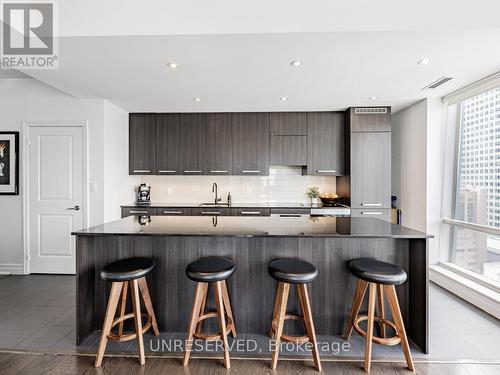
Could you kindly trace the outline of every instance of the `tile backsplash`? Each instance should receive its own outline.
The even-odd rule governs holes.
[[[146,183],[152,187],[151,198],[152,202],[179,202],[183,203],[194,202],[211,202],[214,196],[212,192],[212,183],[217,182],[219,189],[219,195],[225,203],[230,191],[234,203],[286,202],[301,203],[307,203],[311,201],[306,195],[307,189],[312,186],[317,186],[321,192],[336,193],[336,179],[332,176],[303,176],[300,167],[282,167],[272,166],[269,176],[141,176],[141,182]]]

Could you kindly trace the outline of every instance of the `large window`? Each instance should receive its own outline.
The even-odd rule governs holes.
[[[495,282],[500,282],[500,236],[496,235],[500,232],[500,86],[462,101],[459,106],[460,135],[459,140],[457,178],[455,200],[454,219],[477,225],[468,227],[454,226],[452,242],[452,263],[482,276]]]

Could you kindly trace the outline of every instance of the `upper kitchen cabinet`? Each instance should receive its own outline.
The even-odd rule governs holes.
[[[357,107],[349,109],[350,127],[351,132],[386,132],[391,131],[391,107]]]
[[[391,132],[381,132],[361,133],[351,133],[350,153],[351,161],[350,181],[351,207],[355,208],[370,209],[391,208]]]
[[[307,114],[307,166],[306,171],[308,175],[335,175],[337,176],[345,174],[345,114],[341,112],[311,112]]]
[[[188,175],[198,175],[205,174],[206,170],[207,130],[207,116],[203,113],[184,113],[180,115],[180,149],[179,153],[181,174]]]
[[[307,117],[306,113],[302,112],[272,112],[270,115],[270,136],[303,136],[307,135]]]
[[[207,137],[206,174],[211,175],[232,175],[232,138],[231,113],[209,113],[207,116]]]
[[[231,115],[232,129],[232,149],[233,167],[232,171],[233,175],[269,175],[269,129],[269,113],[234,113]]]
[[[181,136],[180,129],[181,123],[181,114],[156,114],[156,174],[161,175],[176,175],[180,174],[180,144]]]
[[[131,113],[129,116],[129,174],[138,175],[145,175],[156,174],[156,154],[155,149],[156,115],[147,113]]]

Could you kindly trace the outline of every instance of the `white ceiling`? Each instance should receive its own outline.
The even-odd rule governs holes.
[[[310,33],[128,36],[64,37],[60,39],[59,54],[59,69],[54,71],[25,71],[30,75],[76,97],[94,97],[105,98],[128,111],[247,111],[302,110],[337,110],[356,105],[391,105],[397,110],[426,97],[438,97],[500,70],[500,28],[490,29],[460,30]],[[421,91],[424,86],[446,74],[455,78],[436,90]],[[165,67],[167,60],[179,63],[182,68],[176,71]],[[426,56],[433,59],[428,66],[420,66],[415,63]],[[302,60],[303,64],[300,68],[290,67],[290,61],[295,58]],[[193,102],[193,96],[202,98],[202,102]],[[288,101],[279,101],[282,96],[289,97]],[[372,96],[378,96],[374,102],[367,99]]]
[[[500,2],[496,0],[420,0],[416,1],[400,0],[316,0],[312,1],[296,0],[254,0],[250,1],[220,0],[142,0],[65,0],[59,2],[59,29],[62,36],[158,35],[179,34],[254,33],[359,31],[404,30],[441,30],[463,28],[487,28],[500,26]]]

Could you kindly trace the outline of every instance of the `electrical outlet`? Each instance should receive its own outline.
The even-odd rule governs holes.
[[[97,183],[89,183],[89,190],[92,194],[93,193],[97,192]]]
[[[247,187],[246,190],[246,194],[248,195],[252,195],[252,189],[251,187]]]
[[[167,195],[173,195],[173,189],[172,187],[168,187],[167,190]]]

